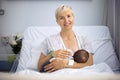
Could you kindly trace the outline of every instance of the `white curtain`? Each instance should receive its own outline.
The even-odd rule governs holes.
[[[118,57],[118,58],[120,62],[120,0],[106,0],[105,15],[103,16],[105,16],[104,20],[104,24],[109,27],[111,35],[113,40],[113,44],[115,48],[115,51]]]

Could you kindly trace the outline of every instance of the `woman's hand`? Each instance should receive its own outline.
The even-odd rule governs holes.
[[[52,56],[56,58],[56,57],[59,58],[57,57],[62,58],[64,59],[67,58],[71,55],[69,51],[65,50],[58,49],[60,50],[53,51]]]
[[[52,61],[52,62],[44,67],[45,69],[44,70],[48,72],[52,72],[57,70],[62,69],[66,67],[68,63],[68,60],[67,59],[63,59],[57,58],[53,60]]]

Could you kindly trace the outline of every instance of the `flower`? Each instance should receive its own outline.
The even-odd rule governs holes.
[[[12,36],[12,41],[10,42],[9,43],[11,47],[13,52],[16,54],[18,54],[20,52],[22,45],[22,38],[19,33],[16,34]]]
[[[0,39],[1,39],[2,44],[5,46],[9,43],[9,36],[5,35],[2,35]]]

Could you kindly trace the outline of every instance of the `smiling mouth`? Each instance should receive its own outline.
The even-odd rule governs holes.
[[[64,26],[69,26],[70,24],[69,22],[68,24],[64,24]]]

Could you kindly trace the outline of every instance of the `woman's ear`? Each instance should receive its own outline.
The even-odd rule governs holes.
[[[56,20],[57,24],[59,25],[57,18]]]

